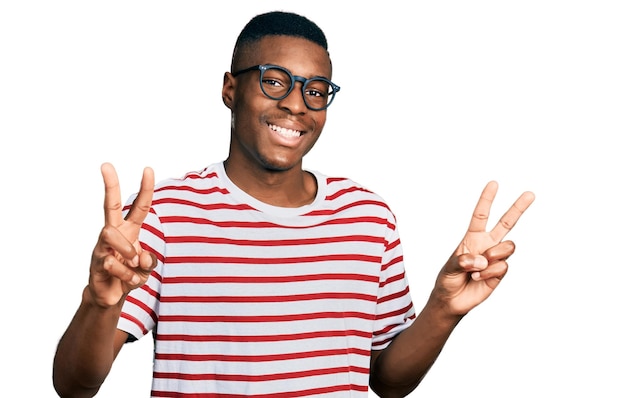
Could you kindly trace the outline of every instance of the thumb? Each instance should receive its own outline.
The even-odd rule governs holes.
[[[461,255],[453,254],[444,267],[444,271],[449,274],[453,274],[473,272],[478,272],[484,270],[488,265],[488,261],[486,257],[479,254],[466,253]]]

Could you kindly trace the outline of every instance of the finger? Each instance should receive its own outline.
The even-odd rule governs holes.
[[[122,213],[122,206],[119,182],[116,171],[112,164],[108,163],[104,163],[101,167],[101,171],[105,187],[104,207],[105,225],[110,225],[117,226],[121,224],[123,220]]]
[[[485,256],[467,253],[459,256],[457,262],[459,269],[459,271],[466,272],[480,271],[486,269],[488,266],[488,262]]]
[[[486,230],[488,220],[491,207],[497,191],[498,185],[496,181],[490,181],[483,190],[473,213],[468,230],[468,232],[481,232]]]
[[[531,205],[535,198],[533,193],[528,191],[523,193],[500,219],[489,234],[494,240],[499,241],[503,239],[515,225],[521,216],[528,208]]]
[[[157,262],[156,255],[152,253],[145,250],[140,253],[139,258],[139,267],[146,272],[150,272],[154,269],[157,264]]]
[[[151,207],[154,188],[154,173],[152,169],[148,167],[146,167],[143,172],[140,189],[139,193],[133,202],[129,211],[126,217],[126,220],[135,224],[141,226]]]
[[[488,249],[482,254],[487,259],[490,264],[494,262],[507,259],[514,253],[515,249],[515,244],[511,241],[503,241]]]
[[[135,267],[139,266],[139,259],[138,252],[132,243],[128,241],[124,235],[116,228],[112,226],[105,226],[102,230],[100,236],[100,241],[102,244],[104,251],[110,255],[113,251],[123,258],[128,265]]]
[[[495,288],[500,281],[506,274],[508,270],[508,265],[506,261],[499,261],[489,265],[490,266],[485,269],[481,271],[472,272],[471,276],[473,280],[477,280],[492,281],[496,283],[496,285],[490,285],[490,287]]]
[[[138,284],[141,280],[140,276],[136,273],[130,268],[118,260],[112,255],[110,255],[105,258],[103,263],[103,267],[107,273],[111,276],[119,279],[124,282],[129,284],[134,285]]]

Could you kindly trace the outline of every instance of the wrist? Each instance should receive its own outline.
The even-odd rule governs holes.
[[[83,305],[91,308],[95,310],[106,312],[111,311],[115,312],[120,313],[124,302],[127,295],[125,294],[116,302],[109,304],[103,299],[99,299],[96,292],[94,292],[91,286],[88,285],[83,289],[82,300]]]
[[[430,296],[423,310],[435,323],[453,327],[461,321],[465,314],[460,314],[452,310],[452,309],[448,301],[437,294],[434,291]]]

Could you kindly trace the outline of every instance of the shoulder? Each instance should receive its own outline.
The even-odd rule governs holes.
[[[155,184],[155,190],[162,189],[170,186],[174,187],[179,186],[190,186],[212,184],[217,185],[221,179],[218,164],[213,164],[199,170],[189,171],[178,177],[173,177],[162,180]]]
[[[364,185],[348,177],[334,176],[334,177],[316,173],[318,180],[324,181],[325,199],[327,203],[333,203],[332,207],[364,207],[386,213],[388,218],[395,219],[393,213],[388,204],[381,196]]]
[[[318,179],[324,182],[324,188],[326,191],[326,197],[329,198],[349,197],[354,198],[365,198],[379,201],[387,206],[385,200],[379,195],[364,185],[348,177],[336,176],[330,176],[315,172]]]

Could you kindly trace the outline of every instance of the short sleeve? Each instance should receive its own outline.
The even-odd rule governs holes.
[[[164,235],[161,223],[155,211],[151,208],[141,228],[139,239],[142,249],[154,253],[157,258],[157,265],[143,286],[130,292],[123,306],[121,316],[118,322],[118,329],[123,330],[138,339],[145,335],[155,327],[157,319],[157,310],[158,310],[161,285],[165,245]],[[125,209],[127,211],[134,197],[131,197]]]
[[[386,237],[386,247],[382,259],[377,304],[376,315],[372,345],[372,350],[381,350],[387,347],[395,336],[410,326],[415,318],[415,311],[410,294],[408,281],[406,276],[401,242],[396,225],[392,224]]]

